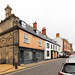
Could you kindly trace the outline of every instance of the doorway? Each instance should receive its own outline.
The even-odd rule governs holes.
[[[24,51],[22,49],[20,52],[20,61],[22,65],[24,62]]]
[[[36,62],[35,51],[33,51],[33,62]]]

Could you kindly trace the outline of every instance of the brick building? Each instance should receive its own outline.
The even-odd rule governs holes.
[[[73,53],[72,52],[72,44],[69,43],[68,40],[67,40],[63,38],[63,50],[65,54]]]
[[[60,48],[60,52],[59,52],[61,55],[61,52],[64,52],[64,54],[68,54],[72,53],[73,49],[72,51],[72,44],[70,43],[69,42],[67,39],[60,37],[60,34],[58,33],[57,32],[56,37],[54,40],[58,42],[57,43],[61,46]]]

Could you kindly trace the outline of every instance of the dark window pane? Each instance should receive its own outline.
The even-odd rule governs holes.
[[[47,51],[47,56],[49,56],[49,51]]]
[[[64,65],[62,72],[68,73],[71,74],[75,74],[75,63],[68,63]]]
[[[30,51],[24,51],[24,56],[25,60],[33,59],[32,58],[32,52]]]
[[[49,48],[49,43],[47,43],[47,48]]]

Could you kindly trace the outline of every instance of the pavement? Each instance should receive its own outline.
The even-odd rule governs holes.
[[[24,68],[25,67],[18,66],[18,69],[14,69],[16,68],[12,65],[8,64],[0,64],[0,75],[9,73],[15,71],[19,70]]]
[[[47,63],[51,61],[53,61],[58,60],[63,58],[58,58],[60,59],[55,59],[43,61],[33,63],[27,64],[23,64],[20,66],[18,66],[18,69],[14,69],[16,68],[12,65],[6,64],[0,64],[0,75],[2,75],[10,73],[21,70],[25,69],[39,65],[41,65]]]

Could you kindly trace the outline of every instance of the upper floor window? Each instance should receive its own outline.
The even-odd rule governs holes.
[[[40,47],[41,45],[42,47],[42,42],[40,38],[38,41]]]
[[[60,46],[59,49],[60,51]]]
[[[26,28],[26,23],[24,21],[20,20],[19,22],[20,26],[23,26],[21,27]]]
[[[53,44],[53,49],[55,49],[54,45]]]
[[[47,48],[49,48],[49,43],[47,43]]]
[[[52,46],[51,44],[51,48],[52,50]]]
[[[1,43],[3,46],[5,44],[5,40],[2,40]]]
[[[13,37],[10,37],[8,40],[9,43],[13,43]]]
[[[24,43],[29,43],[29,35],[25,33],[24,34]]]
[[[57,51],[57,47],[56,45],[56,49]]]

